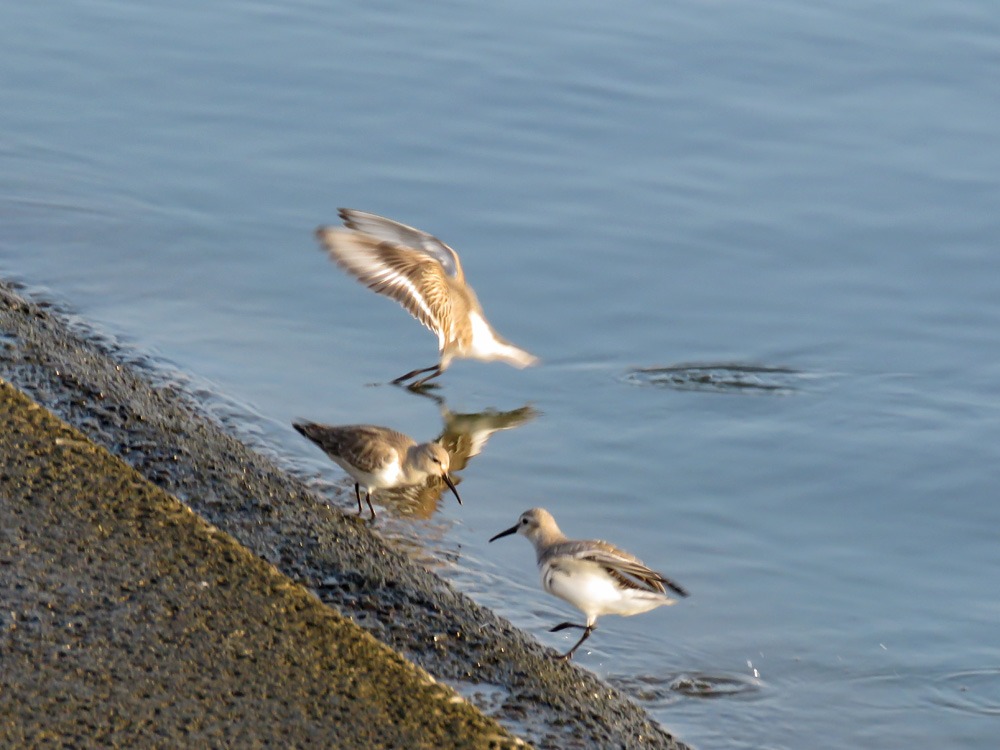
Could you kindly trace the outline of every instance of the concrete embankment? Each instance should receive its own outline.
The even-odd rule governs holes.
[[[303,484],[224,431],[187,395],[142,365],[130,365],[121,351],[67,323],[66,317],[0,283],[0,375],[38,404],[6,385],[0,388],[5,427],[0,469],[0,744],[104,744],[392,747],[501,746],[515,742],[500,725],[540,747],[683,747],[624,696],[576,665],[554,661],[542,646],[412,562],[355,519],[325,507]],[[458,686],[487,716],[439,683]]]
[[[0,743],[5,747],[32,747],[49,743],[74,746],[222,746],[459,747],[514,747],[517,743],[499,725],[261,560],[194,514],[185,506],[7,384],[0,381],[0,467],[0,591],[4,592],[0,621]]]

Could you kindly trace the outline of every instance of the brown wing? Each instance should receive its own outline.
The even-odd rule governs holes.
[[[513,411],[501,412],[490,410],[479,413],[459,414],[452,412],[446,408],[442,408],[442,415],[444,422],[444,430],[436,441],[443,445],[450,455],[451,472],[463,470],[471,458],[479,454],[493,433],[502,430],[513,429],[537,416],[537,411],[528,405]]]
[[[567,542],[560,546],[560,554],[566,554],[575,558],[590,561],[600,565],[619,580],[628,576],[630,585],[635,588],[643,588],[665,594],[667,587],[680,596],[688,596],[687,591],[678,584],[646,566],[641,560],[609,543],[599,540],[591,540],[584,542]]]
[[[607,567],[604,570],[624,588],[632,588],[638,590],[648,590],[652,588],[661,592],[659,593],[666,593],[661,589],[641,584],[635,580],[618,572],[615,568]]]
[[[454,315],[448,279],[440,263],[418,250],[379,239],[370,235],[339,229],[319,228],[317,236],[337,264],[372,290],[396,300],[421,323],[438,335],[440,349],[454,335]]]
[[[453,249],[432,235],[423,231],[378,215],[353,209],[341,208],[337,211],[347,227],[384,241],[405,246],[422,252],[440,263],[445,273],[460,282],[464,282],[464,275],[458,255]]]
[[[329,455],[339,457],[364,471],[373,472],[404,453],[415,442],[408,436],[391,429],[372,425],[355,425],[335,426],[319,424],[311,422],[298,422],[293,424],[294,428],[317,445]]]

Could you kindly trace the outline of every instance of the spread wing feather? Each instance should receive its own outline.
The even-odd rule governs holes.
[[[447,278],[441,265],[421,251],[367,234],[332,228],[319,228],[317,236],[337,264],[372,290],[396,300],[415,318],[438,336],[440,349],[453,336],[454,322],[449,302],[450,292]]]
[[[429,233],[371,213],[341,207],[338,211],[340,217],[348,228],[370,235],[384,241],[418,250],[439,263],[447,275],[462,281],[464,277],[457,253],[450,247]]]

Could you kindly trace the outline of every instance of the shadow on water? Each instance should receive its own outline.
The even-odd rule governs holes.
[[[632,368],[623,375],[624,382],[637,386],[663,388],[672,390],[723,393],[775,395],[789,395],[801,390],[809,374],[791,368],[737,363],[694,363],[668,366]]]

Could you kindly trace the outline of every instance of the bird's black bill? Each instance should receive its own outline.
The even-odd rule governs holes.
[[[451,490],[455,496],[459,504],[462,505],[463,503],[458,493],[455,485],[446,472],[442,477],[444,481]]]
[[[498,539],[509,535],[514,534],[518,531],[519,525],[520,524],[516,524],[508,529],[497,534],[490,539],[489,542],[492,542]]]

